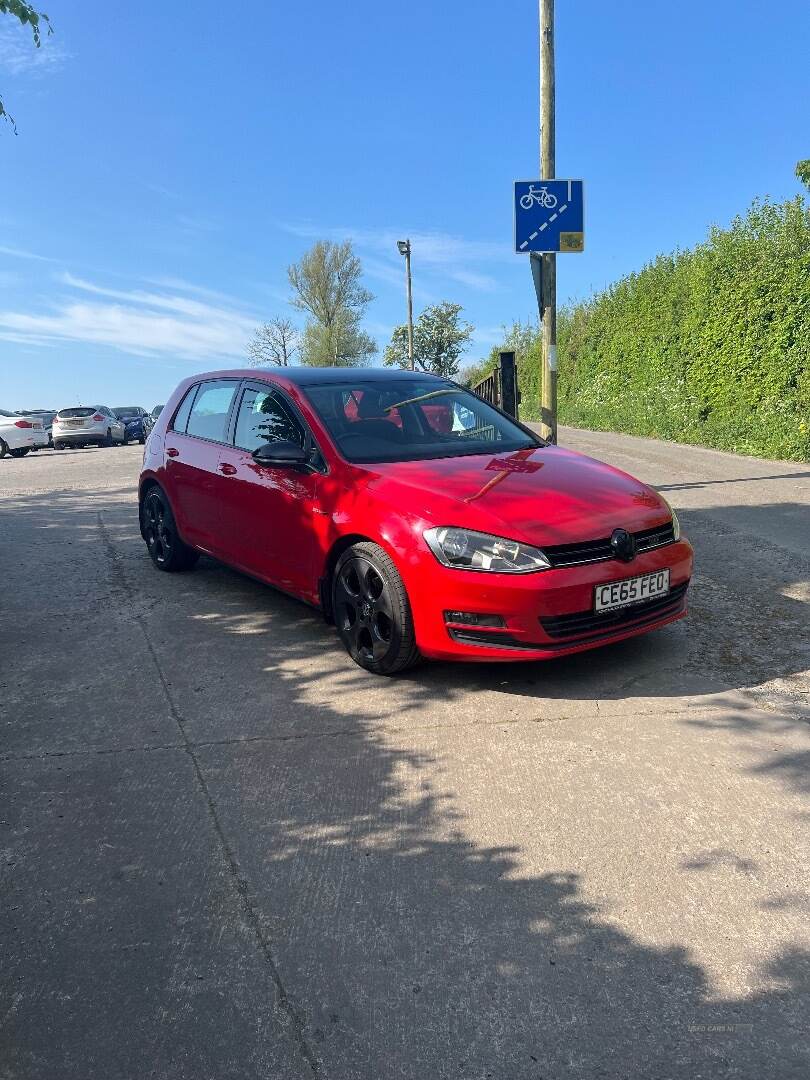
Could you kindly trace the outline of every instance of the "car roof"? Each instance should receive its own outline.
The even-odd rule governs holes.
[[[410,381],[422,381],[426,378],[444,382],[449,381],[441,377],[420,371],[412,371],[407,369],[374,367],[365,368],[353,367],[267,366],[206,372],[186,379],[186,383],[191,384],[198,381],[213,379],[218,377],[254,379],[268,376],[299,386],[339,384],[353,378],[360,378],[364,381],[378,383]]]

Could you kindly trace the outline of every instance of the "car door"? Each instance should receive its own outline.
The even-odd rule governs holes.
[[[110,422],[112,436],[114,441],[125,442],[126,438],[126,425],[115,415],[111,409],[105,407],[104,411]]]
[[[305,421],[279,390],[266,383],[245,383],[241,387],[235,409],[230,444],[221,449],[218,466],[218,490],[227,551],[223,558],[235,565],[292,593],[311,599],[318,589],[314,581],[315,537],[312,518],[317,508],[318,484],[322,468],[320,455]],[[251,453],[264,443],[287,439],[313,451],[313,466],[288,467],[259,465]]]
[[[216,379],[202,382],[188,391],[176,413],[164,439],[163,454],[167,492],[182,536],[190,544],[221,557],[221,535],[222,529],[221,510],[217,501],[217,470],[220,452],[227,436],[231,411],[239,379]]]

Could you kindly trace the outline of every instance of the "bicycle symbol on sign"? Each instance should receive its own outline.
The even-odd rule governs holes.
[[[546,186],[542,186],[538,189],[532,184],[530,184],[528,193],[522,196],[519,201],[522,208],[528,211],[535,202],[544,207],[551,209],[557,205],[557,197],[548,191]]]

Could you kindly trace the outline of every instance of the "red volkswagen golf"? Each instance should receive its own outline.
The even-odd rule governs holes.
[[[184,380],[164,408],[147,443],[139,489],[141,531],[154,564],[163,571],[189,570],[203,552],[324,610],[355,662],[378,674],[393,674],[413,664],[417,657],[496,661],[553,658],[643,633],[685,616],[693,553],[665,499],[627,474],[580,454],[551,445],[469,391],[445,379],[419,373],[377,369],[287,369],[218,371]]]

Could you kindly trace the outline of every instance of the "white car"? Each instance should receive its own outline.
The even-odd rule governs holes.
[[[100,446],[125,445],[127,437],[125,424],[115,416],[111,409],[104,406],[79,406],[59,410],[53,420],[52,436],[54,448],[58,450],[70,447],[93,445]]]
[[[0,458],[9,455],[13,457],[24,457],[30,450],[48,446],[48,436],[43,424],[41,416],[29,415],[22,415],[0,410]]]

